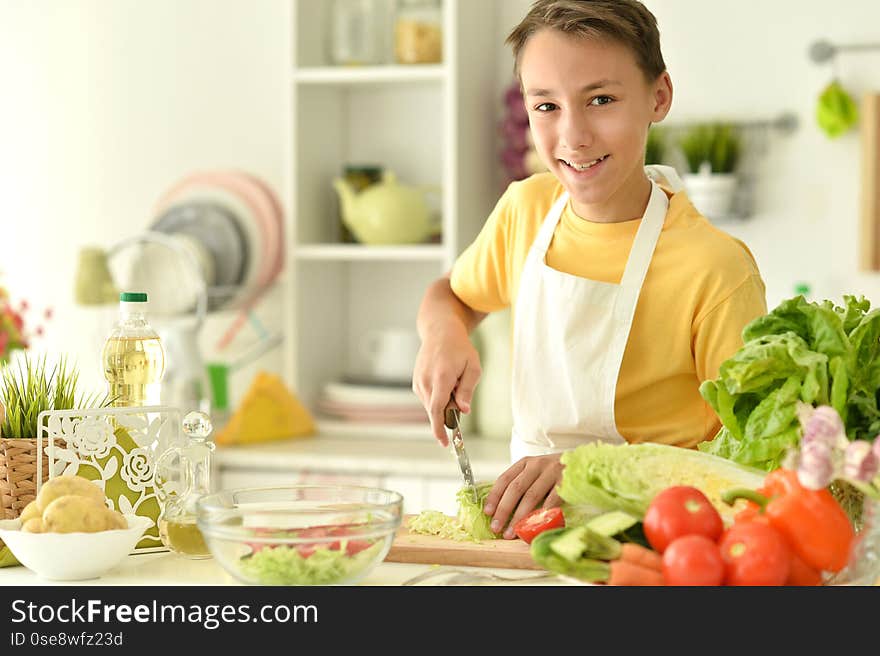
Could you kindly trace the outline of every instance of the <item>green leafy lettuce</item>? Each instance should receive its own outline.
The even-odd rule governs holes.
[[[722,427],[714,439],[699,445],[698,450],[767,471],[780,466],[788,449],[798,444],[800,432],[796,411],[798,401],[816,406],[826,404],[833,406],[845,422],[848,438],[873,440],[880,428],[877,392],[880,387],[880,309],[871,310],[869,300],[845,294],[843,307],[827,300],[820,303],[808,302],[802,295],[786,300],[769,313],[752,321],[742,332],[744,347],[721,365],[718,378],[701,384],[700,393],[721,419]]]
[[[435,535],[460,541],[478,541],[499,538],[500,533],[494,533],[490,527],[491,517],[482,512],[485,501],[495,482],[481,482],[476,484],[478,502],[474,503],[471,488],[463,487],[455,494],[459,505],[457,517],[450,517],[434,510],[425,510],[408,523],[409,532]]]
[[[688,485],[700,489],[728,522],[739,508],[727,506],[721,499],[721,495],[726,489],[743,487],[755,489],[761,486],[764,476],[762,471],[743,466],[726,459],[689,449],[654,443],[616,445],[600,443],[591,443],[566,452],[560,457],[564,468],[558,492],[563,504],[566,526],[578,525],[599,514],[614,510],[620,510],[642,518],[655,494],[668,487],[678,485]]]

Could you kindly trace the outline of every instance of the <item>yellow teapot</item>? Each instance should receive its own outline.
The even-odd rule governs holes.
[[[335,178],[333,183],[340,200],[342,220],[358,241],[364,244],[377,245],[422,243],[440,232],[440,224],[432,219],[431,212],[425,197],[426,193],[439,191],[438,187],[413,187],[399,184],[394,173],[385,171],[381,182],[371,185],[359,192],[345,179]]]

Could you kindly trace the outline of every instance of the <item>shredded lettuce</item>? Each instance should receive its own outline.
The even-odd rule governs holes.
[[[763,483],[764,472],[740,465],[729,460],[694,450],[654,443],[617,445],[598,443],[591,443],[564,453],[560,459],[564,467],[559,492],[567,525],[575,525],[601,513],[613,510],[620,510],[642,518],[653,497],[668,486],[687,485],[700,489],[719,511],[726,522],[732,521],[733,515],[741,508],[742,502],[732,508],[721,501],[721,494],[727,489],[741,487],[756,489]]]
[[[270,548],[265,548],[241,558],[239,562],[239,569],[243,576],[262,585],[329,585],[349,582],[371,565],[384,544],[383,540],[379,540],[367,548],[352,555],[347,555],[345,549],[319,548],[313,553],[305,558],[296,548],[283,545]]]
[[[480,541],[462,527],[457,517],[452,517],[435,510],[426,510],[410,520],[408,528],[411,533],[432,535],[457,541]]]

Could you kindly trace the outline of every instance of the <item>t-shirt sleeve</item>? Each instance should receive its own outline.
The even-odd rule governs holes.
[[[509,186],[497,203],[477,237],[456,260],[451,271],[450,284],[453,291],[462,301],[473,309],[480,312],[494,312],[505,308],[510,304],[511,290],[511,273],[509,253],[509,229],[514,205],[512,198],[518,183],[514,182]]]
[[[767,313],[765,286],[759,275],[753,273],[696,323],[694,330],[693,343],[696,371],[700,381],[717,378],[721,364],[736,353],[743,345],[741,334],[744,327],[754,319]]]

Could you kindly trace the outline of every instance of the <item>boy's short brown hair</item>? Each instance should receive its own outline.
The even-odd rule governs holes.
[[[515,59],[514,71],[519,78],[519,64],[522,51],[530,37],[538,31],[545,28],[555,29],[567,34],[583,37],[605,37],[621,43],[633,53],[639,66],[650,83],[666,70],[660,46],[659,32],[655,16],[638,0],[536,0],[527,14],[508,36],[505,43],[512,46]]]

